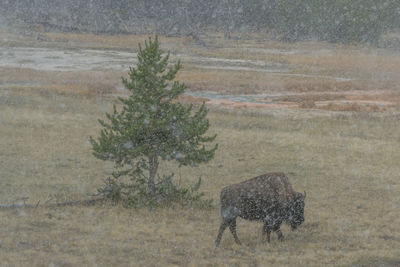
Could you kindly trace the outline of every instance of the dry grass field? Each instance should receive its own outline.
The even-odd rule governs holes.
[[[189,38],[160,37],[163,49],[177,56],[185,56],[187,61],[183,60],[184,68],[178,75],[178,79],[186,83],[190,91],[203,92],[215,92],[232,95],[244,94],[248,95],[259,94],[265,96],[265,102],[302,109],[307,108],[338,111],[392,112],[400,110],[400,51],[356,46],[309,42],[286,44],[269,40],[267,36],[252,34],[233,35],[232,40],[224,40],[220,34],[210,34],[203,37],[204,46],[194,42]],[[89,70],[76,70],[64,71],[56,69],[50,70],[33,69],[25,66],[29,61],[20,60],[18,66],[0,66],[0,84],[39,85],[58,91],[87,91],[91,94],[105,94],[114,92],[121,87],[120,77],[126,75],[128,69],[106,69],[96,68]],[[47,48],[67,52],[85,49],[85,51],[136,52],[138,43],[147,39],[146,35],[113,35],[103,36],[87,34],[40,32],[30,32],[22,34],[18,31],[0,29],[0,46],[7,47]],[[217,65],[216,60],[220,60]]]
[[[376,87],[364,80],[370,89],[357,88],[355,83],[347,82],[347,87],[334,91],[320,79],[308,79],[311,84],[320,84],[322,89],[314,90],[310,84],[303,90],[281,86],[304,81],[257,73],[241,73],[243,79],[238,78],[239,72],[215,72],[188,67],[180,76],[192,87],[207,86],[227,91],[229,87],[246,89],[246,84],[258,93],[296,92],[290,96],[280,95],[276,103],[304,103],[300,108],[239,108],[210,105],[210,133],[218,133],[219,148],[213,161],[197,168],[178,168],[171,164],[162,165],[161,170],[172,170],[182,184],[195,182],[200,175],[204,182],[201,189],[207,197],[214,199],[214,207],[208,210],[175,207],[152,210],[143,209],[137,210],[101,203],[91,206],[43,207],[0,210],[0,266],[300,266],[400,266],[400,260],[400,119],[396,102],[399,96],[398,87],[388,87],[400,78],[390,74],[391,68],[384,69],[387,78]],[[92,156],[88,139],[90,135],[97,135],[99,130],[97,118],[104,118],[104,112],[110,111],[117,92],[104,81],[117,83],[120,72],[70,72],[49,72],[29,70],[14,70],[2,67],[0,94],[0,203],[21,203],[23,197],[30,204],[83,199],[96,192],[112,168],[112,164],[105,164]],[[218,205],[219,193],[222,187],[269,171],[284,171],[291,181],[295,190],[307,192],[304,224],[297,231],[291,232],[288,226],[282,226],[285,242],[279,242],[274,234],[270,244],[261,242],[261,223],[238,220],[238,235],[244,245],[237,247],[229,231],[225,231],[220,248],[216,249],[214,243],[220,222]],[[318,108],[319,101],[348,100],[387,100],[394,101],[391,109],[367,110],[363,108],[337,108],[341,103],[331,102],[332,108]],[[216,45],[225,45],[232,49],[263,46],[254,40],[234,41],[222,41],[217,38]],[[54,42],[47,45],[57,45],[60,38],[77,40],[84,47],[83,36],[53,35]],[[299,56],[295,64],[322,69],[317,57],[314,64]],[[104,37],[102,47],[119,45],[115,37]],[[192,51],[203,49],[184,40],[181,45]],[[36,85],[21,85],[30,78],[38,80]],[[394,64],[399,56],[381,58]],[[89,36],[88,42],[100,43],[97,36]],[[281,49],[294,49],[282,44],[272,44]],[[339,69],[346,65],[353,69],[355,62],[340,65]],[[366,70],[354,70],[360,78]],[[302,49],[307,44],[298,44],[298,49]],[[183,100],[197,102],[192,98],[188,97]],[[340,96],[330,96],[332,90]],[[310,104],[307,95],[316,103]],[[220,74],[220,84],[215,77]],[[314,91],[324,92],[315,96]],[[321,49],[329,45],[319,44]],[[210,50],[201,53],[215,53]],[[180,41],[174,38],[171,43]]]
[[[174,208],[163,210],[132,210],[106,203],[88,207],[75,207],[1,210],[0,259],[3,265],[71,266],[90,265],[108,266],[112,264],[124,266],[195,265],[315,265],[395,266],[399,264],[398,248],[400,241],[399,222],[400,184],[399,117],[394,115],[375,115],[360,113],[334,113],[330,112],[278,110],[259,114],[240,111],[215,110],[210,113],[211,131],[218,133],[219,150],[212,163],[193,169],[173,169],[182,180],[193,182],[200,175],[204,180],[203,191],[217,203],[219,191],[224,186],[269,171],[285,170],[297,191],[307,190],[306,221],[298,231],[290,232],[288,227],[283,227],[286,240],[282,244],[274,238],[270,244],[261,243],[261,224],[238,220],[238,231],[243,243],[242,247],[236,246],[228,231],[224,236],[220,249],[214,249],[214,241],[220,220],[218,207],[208,210]],[[12,203],[22,197],[29,197],[28,203],[44,202],[51,198],[55,201],[87,198],[103,181],[111,167],[91,157],[88,136],[97,134],[98,128],[96,120],[111,108],[112,99],[69,95],[36,88],[2,88],[0,92],[1,180],[0,199],[2,203]],[[163,166],[170,169],[174,166]]]

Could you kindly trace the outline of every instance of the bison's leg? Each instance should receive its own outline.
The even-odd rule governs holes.
[[[271,229],[269,228],[267,223],[265,221],[263,228],[263,241],[265,241],[265,234],[267,237],[268,244],[270,241],[270,237]]]
[[[241,245],[241,243],[237,235],[236,230],[236,218],[232,220],[231,219],[229,226],[232,234],[234,238],[236,243],[239,245]]]
[[[281,223],[282,225],[282,220],[280,217],[274,216],[266,216],[265,220],[264,221],[264,232],[268,233],[267,234],[268,242],[270,242],[270,236],[271,230],[277,233],[278,237],[278,240],[283,240],[283,235],[280,229]]]
[[[219,245],[224,231],[229,224],[229,221],[228,220],[224,220],[221,224],[220,226],[218,235],[216,240],[215,242],[217,248]]]

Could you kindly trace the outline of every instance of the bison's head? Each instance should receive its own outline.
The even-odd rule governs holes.
[[[304,216],[305,198],[306,194],[304,191],[304,195],[300,193],[296,193],[294,200],[289,210],[288,219],[292,229],[293,230],[297,229],[298,226],[304,222]]]

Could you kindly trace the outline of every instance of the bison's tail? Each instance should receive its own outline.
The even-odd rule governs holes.
[[[226,187],[222,189],[220,195],[220,199],[221,207],[226,206],[224,205],[228,204],[228,190]]]

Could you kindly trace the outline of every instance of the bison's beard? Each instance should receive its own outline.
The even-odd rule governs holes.
[[[289,225],[290,224],[292,231],[296,230],[299,225],[301,225],[304,221],[304,219],[303,218],[291,217],[290,217],[288,221]]]

